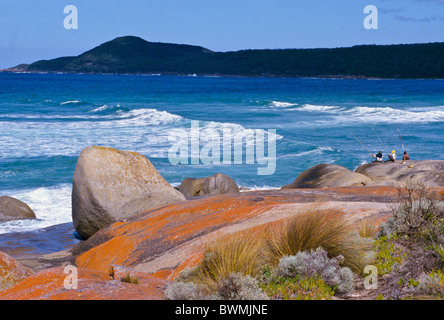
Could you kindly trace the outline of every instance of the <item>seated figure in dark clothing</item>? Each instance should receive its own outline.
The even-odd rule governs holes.
[[[377,154],[373,157],[376,159],[372,162],[378,162],[382,163],[383,161],[383,156],[382,151],[379,151],[378,154]]]

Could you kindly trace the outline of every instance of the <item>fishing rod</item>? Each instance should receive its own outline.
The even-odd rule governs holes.
[[[371,157],[375,157],[365,145],[354,135],[353,136],[367,151],[373,156]]]
[[[377,137],[381,143],[384,151],[385,153],[387,149],[386,148],[380,137],[378,136],[374,128],[373,127],[372,125],[371,127],[374,133]]]
[[[404,152],[406,150],[404,146],[402,138],[400,132],[399,127],[397,127],[398,132],[401,143],[403,150]]]

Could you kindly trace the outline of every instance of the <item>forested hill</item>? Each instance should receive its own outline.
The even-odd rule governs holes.
[[[128,36],[114,39],[76,57],[63,57],[51,60],[41,60],[28,65],[21,65],[5,71],[50,72],[89,73],[170,74],[186,75],[190,74],[207,75],[246,76],[314,77],[363,77],[386,78],[444,78],[444,42],[420,44],[382,45],[363,45],[346,48],[320,49],[280,49],[246,50],[231,52],[214,52],[203,47],[179,44],[158,43],[148,42],[138,37]]]

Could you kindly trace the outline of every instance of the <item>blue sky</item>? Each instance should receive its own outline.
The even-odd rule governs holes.
[[[444,0],[221,0],[0,0],[0,69],[43,59],[49,59],[61,56],[77,55],[115,37],[127,35],[139,36],[149,41],[193,44],[203,46],[216,51],[228,51],[244,49],[344,47],[359,44],[389,44],[439,42],[444,41]],[[79,29],[67,31],[62,24],[65,17],[63,10],[66,5],[75,5],[78,9]],[[366,30],[362,24],[366,15],[362,12],[365,6],[370,4],[378,7],[378,30]]]

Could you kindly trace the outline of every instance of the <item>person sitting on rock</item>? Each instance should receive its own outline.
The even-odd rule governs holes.
[[[404,150],[403,160],[402,158],[403,161],[408,160],[410,160],[409,154],[405,151]]]
[[[383,156],[382,151],[380,151],[375,155],[374,156],[375,160],[372,162],[378,162],[382,163],[383,161]]]
[[[396,162],[396,153],[394,149],[391,154],[388,154],[388,158],[389,160],[387,161]]]

